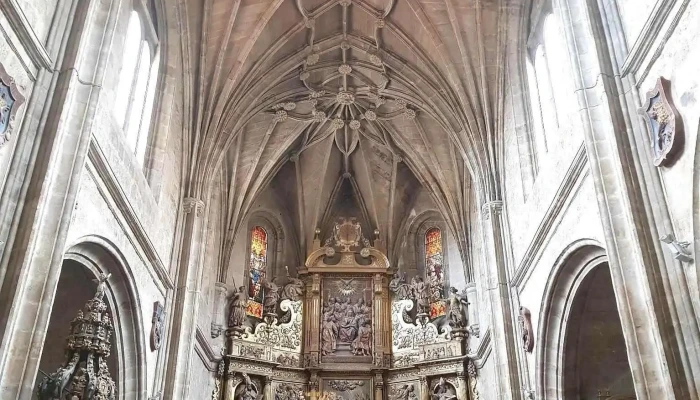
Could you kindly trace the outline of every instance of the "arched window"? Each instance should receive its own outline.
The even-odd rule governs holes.
[[[425,270],[426,280],[430,289],[430,319],[445,315],[445,306],[443,301],[445,284],[445,274],[443,260],[443,250],[442,233],[439,228],[434,227],[427,230],[424,237],[425,265]]]
[[[246,312],[249,315],[258,318],[262,318],[264,291],[262,284],[267,272],[268,254],[268,235],[266,230],[260,226],[254,226],[251,233],[248,274],[248,292],[249,300]]]
[[[155,33],[155,25],[152,20],[151,13],[134,11],[130,14],[122,56],[120,57],[123,61],[116,90],[115,103],[113,110],[115,119],[124,132],[126,141],[139,163],[143,163],[151,122],[159,64],[158,43]]]
[[[527,66],[528,82],[532,113],[535,150],[537,154],[541,155],[547,152],[550,146],[556,146],[557,136],[561,130],[568,129],[575,125],[576,103],[571,64],[563,30],[558,17],[551,10],[534,28],[529,40]]]

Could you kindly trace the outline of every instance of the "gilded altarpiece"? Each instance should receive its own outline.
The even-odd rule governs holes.
[[[297,277],[293,278],[287,273],[287,283],[279,287],[278,293],[267,289],[263,301],[267,306],[262,318],[243,317],[247,300],[243,290],[234,293],[230,307],[233,323],[227,331],[227,347],[217,374],[217,385],[212,399],[243,400],[271,399],[280,400],[447,400],[467,400],[468,386],[473,398],[478,395],[475,388],[475,369],[467,357],[466,340],[471,332],[466,319],[466,295],[451,287],[451,296],[442,300],[447,306],[446,314],[434,318],[425,305],[429,287],[417,278],[408,284],[404,275],[392,271],[378,236],[371,242],[366,239],[358,222],[351,218],[338,221],[327,239],[322,243],[318,229],[313,248],[302,267],[297,268]],[[277,285],[263,282],[268,289]]]

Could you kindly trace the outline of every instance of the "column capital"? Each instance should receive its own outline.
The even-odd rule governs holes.
[[[188,214],[194,211],[196,212],[196,216],[201,216],[205,205],[203,201],[192,197],[187,197],[183,199],[183,211]]]
[[[492,214],[501,214],[503,209],[503,200],[493,200],[487,202],[482,205],[482,214],[485,219],[490,219]]]

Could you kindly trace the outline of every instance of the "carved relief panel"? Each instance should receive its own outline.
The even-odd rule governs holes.
[[[322,305],[320,338],[322,362],[338,362],[371,363],[373,350],[373,321],[372,302],[373,296],[372,279],[363,277],[328,277],[323,279],[322,286]]]
[[[321,387],[322,396],[322,400],[372,400],[373,396],[372,383],[371,379],[362,378],[354,379],[338,379],[333,378],[329,379],[323,379]]]

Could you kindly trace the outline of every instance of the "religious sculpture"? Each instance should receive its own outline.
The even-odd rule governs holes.
[[[389,288],[396,296],[396,300],[402,300],[411,299],[412,296],[411,287],[406,280],[406,273],[397,272],[392,279],[389,284]]]
[[[412,292],[417,304],[417,310],[419,315],[427,315],[429,311],[429,305],[430,289],[428,284],[424,282],[422,278],[418,277],[414,277],[412,280],[411,287]]]
[[[262,281],[262,285],[265,289],[264,294],[264,300],[263,304],[265,313],[269,315],[276,315],[277,304],[279,299],[279,288],[277,284],[272,280],[267,280],[266,278]]]
[[[457,397],[453,390],[445,380],[445,379],[441,377],[438,382],[433,391],[432,396],[433,400],[451,400]]]
[[[389,394],[389,400],[416,400],[417,396],[415,392],[414,384],[404,384],[400,387],[393,388]]]
[[[297,301],[301,300],[304,292],[304,283],[301,279],[292,277],[289,274],[288,267],[284,266],[287,272],[287,277],[289,282],[283,287],[281,299],[283,300],[288,299],[292,301]]]
[[[466,298],[466,294],[459,294],[457,289],[451,286],[449,298],[445,300],[449,301],[449,307],[447,315],[450,321],[450,325],[455,328],[465,328],[467,325],[465,314],[464,315],[462,304],[468,305]]]
[[[234,291],[231,297],[229,312],[228,325],[229,328],[239,328],[243,326],[246,316],[246,309],[248,302],[248,296],[244,286],[240,286],[237,291]]]
[[[252,382],[250,378],[247,373],[242,373],[243,379],[243,383],[242,383],[237,395],[236,400],[258,400],[258,390]]]
[[[520,323],[522,339],[522,344],[523,348],[526,352],[531,353],[534,347],[534,334],[532,326],[531,317],[531,312],[525,307],[520,306],[520,315],[518,319]]]
[[[71,333],[67,339],[66,350],[67,362],[56,371],[43,379],[38,388],[38,399],[43,400],[89,400],[93,399],[112,400],[116,399],[116,386],[109,373],[106,360],[110,353],[113,328],[106,304],[103,299],[107,288],[106,282],[112,274],[103,274],[96,280],[97,284],[96,292],[93,298],[87,302],[83,310],[79,310],[76,317],[71,323]]]
[[[158,350],[161,346],[164,328],[165,321],[164,320],[164,309],[162,304],[158,301],[154,303],[154,308],[152,318],[152,324],[150,340],[150,345],[152,351]]]
[[[361,356],[371,356],[372,330],[369,321],[365,320],[358,330],[356,339],[352,343],[352,350],[353,354]]]
[[[321,351],[322,355],[328,355],[334,353],[337,347],[338,328],[331,313],[326,313],[328,314],[324,314],[324,320],[321,329],[321,343],[322,341]]]

